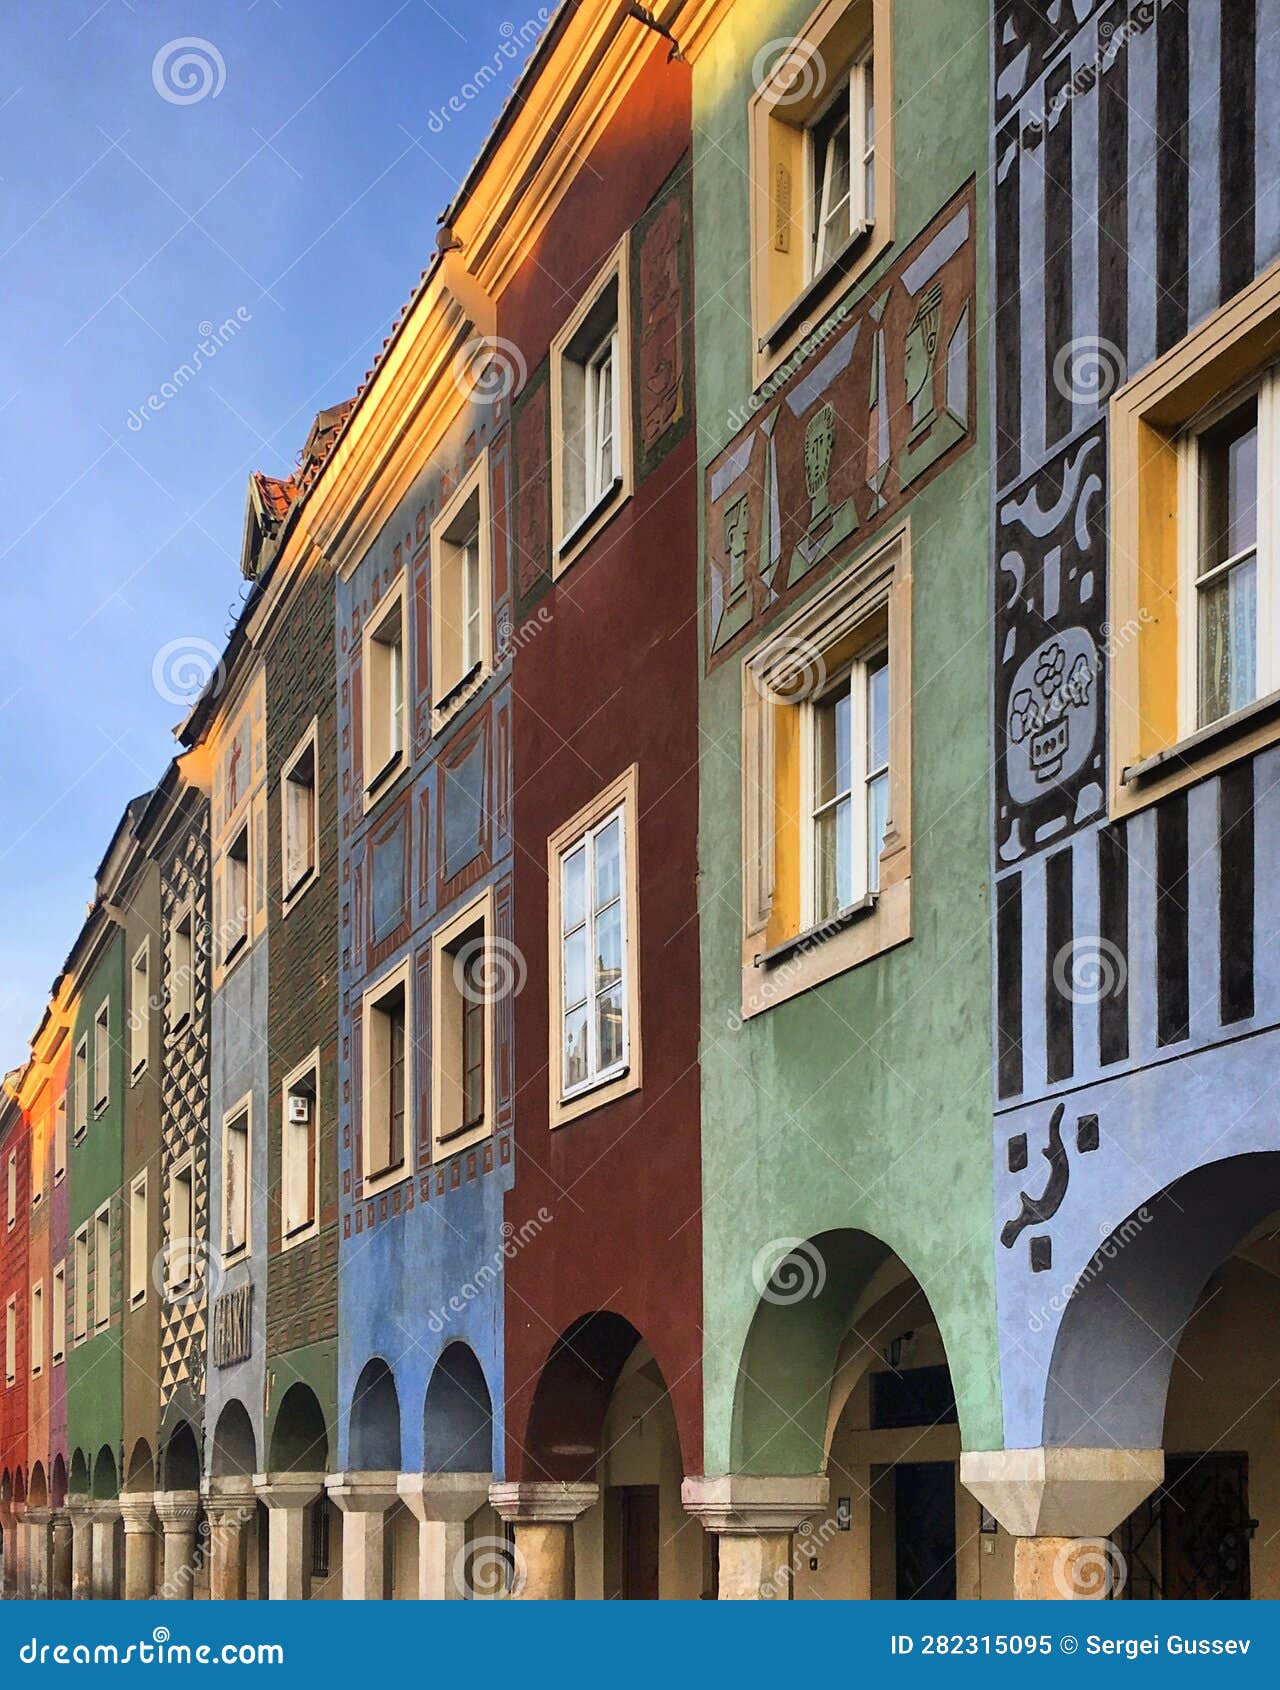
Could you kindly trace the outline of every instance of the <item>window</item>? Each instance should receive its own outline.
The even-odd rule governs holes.
[[[758,384],[790,354],[808,326],[820,320],[849,286],[866,271],[892,241],[892,83],[890,53],[891,0],[825,0],[792,40],[773,53],[749,108],[754,381]]]
[[[132,957],[130,972],[130,1077],[135,1081],[146,1067],[150,1021],[149,982],[149,942],[144,940]]]
[[[166,1288],[171,1296],[193,1289],[198,1251],[195,1236],[195,1217],[192,1162],[188,1156],[173,1167],[169,1177],[169,1212],[166,1269]]]
[[[67,1143],[68,1103],[65,1091],[58,1099],[55,1108],[54,1139],[54,1183],[59,1183],[65,1176],[67,1161]]]
[[[78,1141],[87,1130],[88,1114],[89,1075],[88,1038],[86,1034],[76,1047],[73,1060],[73,1091],[75,1111],[75,1136]]]
[[[492,670],[491,635],[488,462],[483,453],[431,527],[432,579],[432,686],[435,727],[439,727]]]
[[[910,938],[910,576],[905,527],[898,529],[762,642],[743,662],[743,1015],[757,1013]]]
[[[305,1063],[285,1077],[283,1084],[283,1113],[281,1143],[281,1226],[285,1243],[297,1239],[312,1229],[317,1218],[318,1172],[317,1163],[319,1071],[319,1052],[314,1052]]]
[[[90,1252],[88,1228],[84,1227],[77,1233],[74,1243],[74,1295],[73,1328],[75,1342],[81,1342],[87,1337],[88,1325],[90,1262]]]
[[[808,902],[806,925],[828,921],[878,889],[880,856],[888,814],[889,766],[889,673],[887,652],[883,649],[858,659],[836,685],[807,707],[806,733],[810,787]]]
[[[631,490],[631,451],[628,292],[629,241],[624,240],[613,253],[574,314],[553,341],[551,353],[552,393],[554,561],[557,574],[585,546]]]
[[[492,1006],[509,958],[510,947],[504,947],[494,934],[491,893],[486,892],[437,930],[432,939],[433,968],[432,1121],[435,1146],[451,1153],[489,1133],[492,1124],[493,1064]]]
[[[51,1357],[52,1365],[56,1367],[65,1360],[67,1321],[67,1292],[65,1263],[59,1263],[54,1270],[52,1285],[52,1342]]]
[[[317,760],[318,724],[314,719],[287,762],[281,777],[282,875],[282,897],[286,911],[292,902],[310,882],[317,868]]]
[[[30,1355],[32,1376],[37,1376],[43,1371],[45,1331],[44,1326],[44,1291],[43,1282],[37,1281],[31,1289],[30,1326]]]
[[[224,1257],[232,1260],[248,1250],[250,1232],[251,1102],[246,1097],[223,1122],[222,1193],[223,1224],[222,1247]]]
[[[15,1225],[18,1205],[17,1155],[15,1151],[10,1153],[7,1164],[7,1224],[10,1229]]]
[[[403,574],[370,617],[363,636],[363,741],[366,807],[384,790],[405,760],[407,678],[406,669],[407,587]]]
[[[168,1017],[171,1030],[179,1029],[191,1016],[194,1002],[194,970],[195,962],[193,909],[189,903],[177,910],[170,933],[170,972],[168,992]]]
[[[550,887],[552,1123],[559,1123],[635,1088],[640,1084],[638,1025],[638,974],[637,771],[633,766],[548,841],[548,870]]]
[[[149,1210],[147,1178],[145,1174],[134,1180],[130,1189],[129,1212],[129,1295],[131,1308],[145,1301],[147,1290],[149,1254]]]
[[[94,1227],[94,1315],[96,1327],[99,1331],[109,1323],[111,1308],[111,1221],[109,1208],[104,1208],[95,1216]]]
[[[17,1344],[16,1321],[16,1299],[11,1297],[6,1304],[5,1317],[5,1373],[7,1386],[12,1386],[16,1380],[16,1358]]]
[[[94,1024],[94,1114],[99,1114],[109,1105],[110,1091],[110,1059],[111,1051],[109,1002],[104,1002],[98,1010]]]
[[[223,921],[223,963],[229,963],[241,950],[248,940],[250,885],[250,826],[247,818],[227,847],[224,858],[223,887],[224,898]]]
[[[364,995],[363,1172],[366,1185],[403,1176],[406,1159],[406,1121],[411,1118],[412,1055],[408,1034],[410,1023],[410,967],[407,959]]]
[[[1280,468],[1280,373],[1275,350],[1280,331],[1280,272],[1271,267],[1119,391],[1111,401],[1112,477],[1107,661],[1097,669],[1109,690],[1111,816],[1125,815],[1280,739],[1280,523],[1273,491]]]

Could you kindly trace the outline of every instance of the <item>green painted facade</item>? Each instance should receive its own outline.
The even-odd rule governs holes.
[[[90,1468],[94,1495],[115,1496],[118,1476],[100,1456],[108,1449],[118,1470],[123,1432],[121,1317],[124,1266],[122,1205],[123,1125],[128,1087],[124,933],[114,925],[96,946],[78,985],[78,1007],[72,1034],[72,1057],[84,1038],[88,1052],[88,1122],[82,1135],[73,1136],[69,1154],[68,1233],[67,1446],[73,1457],[79,1451]],[[87,1225],[89,1240],[88,1332],[81,1342],[75,1336],[77,1236]],[[105,1001],[109,1017],[109,1086],[106,1106],[95,1109],[100,1077],[95,1069],[95,1021]],[[97,1258],[96,1218],[106,1205],[110,1215],[109,1272],[105,1278]]]
[[[893,8],[895,244],[848,293],[861,297],[972,177],[977,185],[976,442],[910,499],[912,594],[912,939],[742,1023],[742,667],[739,655],[703,672],[700,851],[706,1471],[786,1474],[818,1471],[835,1355],[861,1293],[888,1249],[897,1253],[928,1296],[946,1346],[966,1449],[1001,1445],[992,1237],[988,661],[989,437],[986,385],[988,9],[983,0],[897,0]],[[811,12],[810,0],[736,6],[695,67],[693,152],[697,278],[697,398],[703,495],[701,546],[706,556],[706,468],[732,439],[752,397],[747,110],[763,48],[795,36]],[[760,1300],[758,1259],[779,1240],[818,1240],[824,1283],[822,1293],[785,1307]],[[817,569],[797,605],[872,546],[856,537]]]

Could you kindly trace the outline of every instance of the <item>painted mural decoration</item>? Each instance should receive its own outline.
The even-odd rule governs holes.
[[[1051,59],[1107,0],[1027,0],[998,0],[996,11],[996,113],[998,122],[1042,74]],[[1156,0],[1151,0],[1138,10],[1156,10]]]
[[[633,237],[633,318],[636,344],[635,403],[636,480],[641,481],[688,431],[692,416],[691,216],[688,169],[683,164],[636,228]]]
[[[827,321],[806,357],[770,392],[765,403],[707,469],[707,648],[712,668],[745,642],[760,622],[791,599],[820,567],[867,539],[900,509],[906,497],[972,442],[974,426],[975,209],[973,184],[969,184],[910,246],[876,286]]]
[[[996,658],[997,848],[1001,862],[1010,863],[1102,816],[1105,802],[1104,644],[1106,631],[1105,428],[1101,424],[1065,449],[1000,503],[997,510]]]
[[[1068,1194],[1071,1176],[1071,1161],[1062,1129],[1066,1106],[1060,1102],[1054,1109],[1049,1121],[1046,1143],[1039,1153],[1049,1168],[1038,1196],[1019,1190],[1019,1211],[1004,1223],[999,1240],[1006,1250],[1012,1250],[1024,1232],[1029,1230],[1028,1255],[1031,1272],[1047,1271],[1052,1265],[1052,1237],[1044,1228],[1055,1218]],[[1097,1151],[1101,1143],[1098,1114],[1081,1114],[1075,1122],[1075,1148],[1078,1155]],[[1014,1175],[1028,1169],[1028,1141],[1025,1132],[1011,1136],[1006,1147],[1009,1171]]]

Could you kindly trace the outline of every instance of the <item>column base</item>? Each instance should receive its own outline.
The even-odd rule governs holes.
[[[597,1484],[585,1482],[523,1481],[493,1484],[489,1493],[490,1502],[502,1518],[515,1526],[515,1560],[510,1595],[519,1600],[573,1600],[576,1593],[573,1526],[576,1520],[599,1501],[600,1490]]]

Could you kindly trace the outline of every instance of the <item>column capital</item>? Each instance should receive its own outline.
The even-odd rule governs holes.
[[[197,1518],[201,1500],[199,1492],[194,1491],[158,1491],[153,1494],[153,1507],[164,1531],[183,1531],[193,1527]]]
[[[152,1492],[142,1492],[140,1493],[122,1493],[119,1503],[126,1534],[143,1534],[152,1532],[155,1515]]]
[[[489,1500],[502,1519],[517,1524],[567,1524],[575,1521],[599,1501],[600,1487],[592,1482],[521,1481],[496,1483],[489,1488]]]
[[[792,1476],[730,1475],[685,1477],[681,1488],[684,1509],[717,1535],[753,1535],[794,1532],[806,1520],[826,1506],[830,1484],[825,1474]]]
[[[399,1473],[395,1471],[356,1470],[326,1476],[325,1487],[330,1498],[343,1513],[383,1513],[396,1504],[399,1499],[398,1487]]]
[[[94,1499],[89,1505],[89,1512],[92,1519],[96,1522],[112,1522],[122,1517],[122,1511],[119,1497],[106,1499]]]
[[[208,1479],[202,1487],[202,1500],[211,1525],[233,1525],[246,1522],[256,1506],[256,1497],[252,1477],[241,1476]]]
[[[401,1474],[398,1481],[399,1497],[420,1523],[462,1523],[469,1519],[489,1498],[492,1476],[488,1473],[460,1473]]]
[[[26,1525],[35,1527],[47,1526],[52,1522],[53,1510],[47,1506],[26,1504],[24,1517]]]
[[[252,1481],[256,1497],[269,1509],[302,1509],[315,1501],[325,1492],[326,1474],[322,1471],[310,1472],[284,1472],[255,1474]]]
[[[1021,1538],[1102,1538],[1108,1536],[1164,1479],[1163,1449],[1044,1447],[961,1453],[960,1481],[991,1512],[1010,1535]]]

